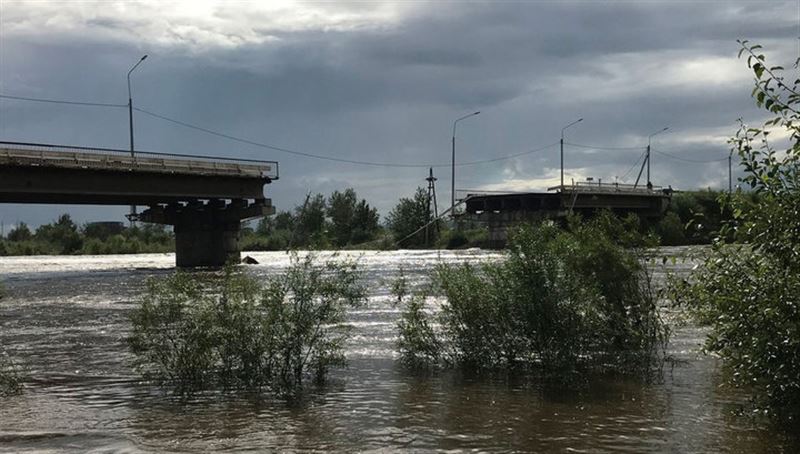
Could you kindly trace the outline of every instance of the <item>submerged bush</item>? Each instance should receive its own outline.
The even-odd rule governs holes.
[[[552,225],[526,226],[519,229],[510,241],[506,259],[500,262],[480,265],[439,265],[433,274],[430,289],[412,296],[399,295],[407,304],[399,324],[399,345],[403,360],[414,365],[440,363],[478,368],[491,368],[520,366],[562,371],[586,368],[595,370],[638,371],[649,369],[661,356],[668,332],[660,318],[648,271],[638,255],[613,240],[615,221],[607,215],[589,223],[571,222],[570,230],[564,231]],[[425,302],[431,295],[444,297],[446,301],[438,315],[430,315],[424,309]]]
[[[758,197],[740,191],[721,199],[734,215],[733,221],[719,232],[713,247],[690,279],[674,282],[673,297],[693,310],[711,329],[706,346],[707,350],[721,356],[728,371],[728,383],[751,390],[756,408],[779,416],[782,421],[800,423],[800,189],[800,114],[797,109],[800,104],[800,79],[787,86],[780,74],[780,67],[768,68],[764,56],[755,52],[760,46],[750,46],[743,42],[742,51],[756,76],[754,93],[757,103],[776,115],[760,128],[742,127],[731,142],[745,172],[742,182],[749,186]],[[782,151],[775,150],[766,138],[772,128],[782,129],[790,139],[789,148]],[[727,244],[733,237],[746,244]]]
[[[22,376],[20,367],[9,358],[4,352],[0,351],[0,397],[21,393],[22,389]]]
[[[330,262],[317,264],[310,255],[304,258],[294,257],[286,274],[269,278],[263,285],[252,278],[229,269],[220,277],[201,280],[195,275],[179,273],[165,279],[150,282],[147,293],[132,316],[133,328],[130,344],[138,366],[147,377],[175,386],[182,393],[209,387],[259,389],[265,388],[280,394],[293,394],[301,389],[306,378],[323,381],[330,367],[345,365],[343,346],[350,329],[343,323],[347,308],[361,304],[365,294],[355,264]]]

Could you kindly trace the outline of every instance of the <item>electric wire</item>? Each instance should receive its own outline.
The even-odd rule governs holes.
[[[178,125],[219,137],[257,147],[268,149],[275,151],[317,159],[351,164],[378,167],[409,168],[451,167],[451,163],[423,164],[406,164],[356,160],[320,155],[276,146],[255,141],[235,136],[192,124],[139,108],[133,108],[139,112]],[[544,146],[518,153],[489,159],[457,163],[454,165],[457,167],[469,166],[496,162],[534,153],[540,152],[559,144],[555,142]]]
[[[599,146],[589,145],[583,144],[579,144],[565,141],[564,144],[567,145],[579,148],[589,149],[606,150],[642,150],[647,148],[645,147],[621,147]]]
[[[618,178],[624,182],[625,182],[628,175],[636,168],[646,155],[646,149],[637,159],[625,173],[620,177]]]
[[[238,137],[192,124],[140,108],[135,107],[132,109],[139,112],[161,120],[230,140],[275,151],[311,158],[357,165],[400,168],[451,167],[451,163],[423,164],[410,164],[379,162],[345,159],[315,154],[272,145]],[[58,104],[99,107],[124,108],[129,106],[125,104],[101,103],[28,97],[0,94],[0,98],[23,101]],[[556,142],[537,148],[514,154],[489,159],[456,163],[456,167],[470,166],[491,163],[511,159],[545,150],[559,144]]]
[[[709,163],[725,161],[729,158],[726,157],[717,159],[703,160],[699,160],[681,157],[677,156],[661,151],[652,148],[652,151],[675,160],[692,163]]]
[[[17,96],[7,95],[0,94],[0,98],[5,99],[34,102],[56,104],[72,105],[96,107],[103,107],[124,108],[128,107],[127,104],[100,103],[65,100],[61,100],[42,98],[37,98]]]
[[[356,160],[327,156],[290,149],[259,142],[231,135],[192,124],[140,108],[134,107],[133,110],[158,119],[229,140],[257,147],[304,157],[348,164],[381,167],[403,168],[450,167],[451,163],[421,164],[411,164]],[[127,108],[127,104],[104,103],[29,97],[0,94],[0,99],[67,105],[112,108]],[[559,144],[559,142],[554,142],[537,148],[514,154],[488,159],[456,163],[455,167],[471,166],[492,163],[512,159],[546,150]],[[617,147],[597,146],[568,142],[564,145],[587,149],[610,150],[640,150],[644,147]],[[658,150],[653,149],[655,152],[675,160],[694,163],[704,163],[719,162],[727,159],[698,160],[680,157]],[[621,179],[624,179],[643,157],[641,155]]]

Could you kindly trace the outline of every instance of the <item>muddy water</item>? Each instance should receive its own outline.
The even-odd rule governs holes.
[[[792,436],[773,429],[765,421],[733,415],[746,401],[744,394],[721,386],[718,361],[698,353],[704,332],[692,326],[678,329],[669,350],[682,363],[667,370],[659,382],[597,378],[567,387],[544,386],[533,377],[467,375],[451,372],[419,376],[406,372],[396,364],[395,325],[399,313],[382,284],[395,276],[401,264],[412,279],[419,279],[438,261],[478,261],[498,258],[494,254],[477,251],[454,252],[399,251],[353,253],[366,271],[372,290],[368,305],[349,314],[356,331],[347,351],[349,368],[334,372],[332,382],[293,405],[256,395],[207,394],[183,401],[139,380],[131,369],[125,339],[129,331],[128,316],[146,278],[172,273],[173,255],[0,258],[0,275],[10,295],[0,303],[0,345],[29,368],[24,394],[0,400],[0,452],[118,452],[261,451],[413,451],[648,452],[732,452],[751,453],[800,452],[800,443]],[[285,253],[253,253],[261,264],[247,268],[254,275],[268,275],[284,269],[290,261]]]

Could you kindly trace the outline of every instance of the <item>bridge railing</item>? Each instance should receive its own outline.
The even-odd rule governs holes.
[[[660,186],[651,186],[627,184],[612,182],[602,182],[602,180],[596,181],[584,181],[574,182],[570,184],[560,185],[548,188],[548,191],[556,191],[573,193],[578,192],[607,193],[648,194],[656,193],[661,195],[666,189]]]
[[[261,177],[275,180],[279,178],[279,167],[276,161],[230,158],[228,157],[137,151],[131,156],[130,150],[94,147],[69,146],[52,144],[0,141],[0,162],[28,165],[50,165],[68,167],[141,170],[146,171],[187,173],[206,173],[210,174]]]

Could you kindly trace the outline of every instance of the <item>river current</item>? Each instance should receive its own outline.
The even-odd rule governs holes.
[[[649,382],[633,379],[594,378],[585,383],[554,387],[529,376],[489,375],[477,376],[450,371],[421,375],[406,371],[396,362],[396,323],[400,312],[387,291],[401,266],[412,281],[419,282],[436,263],[495,260],[500,256],[489,251],[440,251],[347,252],[339,256],[357,259],[366,275],[370,291],[368,304],[348,314],[355,331],[346,351],[349,367],[333,371],[330,382],[323,389],[312,389],[302,400],[290,404],[268,396],[210,393],[184,400],[141,380],[133,370],[125,340],[130,330],[129,315],[147,279],[173,273],[173,254],[61,257],[0,257],[0,278],[9,294],[0,303],[0,347],[25,366],[27,377],[23,394],[0,399],[0,452],[124,452],[297,451],[382,452],[386,451],[569,452],[716,452],[749,453],[800,452],[798,437],[773,428],[765,419],[736,414],[748,405],[746,393],[722,385],[720,363],[714,358],[700,353],[705,331],[689,324],[677,324],[668,351],[677,361],[665,369],[662,379]],[[290,263],[288,254],[281,252],[247,253],[261,263],[245,268],[256,277],[282,272]],[[680,262],[654,268],[656,279],[662,279],[666,270],[684,272],[693,264]],[[672,256],[681,250],[664,250]]]

